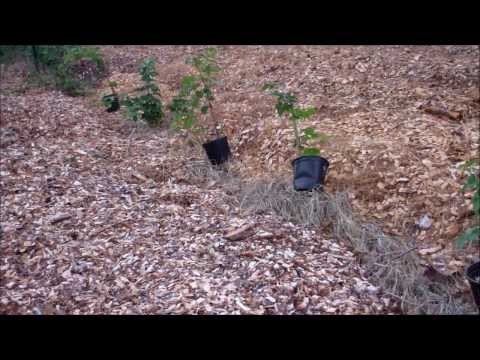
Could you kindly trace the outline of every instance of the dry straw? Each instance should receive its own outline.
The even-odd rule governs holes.
[[[323,191],[301,192],[294,191],[292,184],[281,180],[251,184],[244,186],[240,195],[242,207],[262,212],[274,212],[286,220],[297,223],[322,227],[329,226],[336,238],[347,241],[353,248],[359,259],[365,267],[371,280],[382,288],[384,292],[388,294],[398,301],[403,312],[409,314],[463,314],[475,311],[471,305],[453,296],[456,291],[456,281],[462,281],[454,278],[445,279],[441,282],[433,282],[423,275],[425,270],[421,263],[421,259],[415,251],[416,246],[401,239],[385,235],[377,224],[369,223],[364,223],[355,215],[348,201],[348,194],[344,192],[339,192],[332,194]]]
[[[354,212],[348,200],[348,193],[342,192],[331,194],[321,191],[301,192],[294,191],[291,183],[280,179],[249,183],[240,182],[233,171],[227,167],[219,171],[204,162],[198,162],[190,167],[189,172],[196,177],[213,180],[222,183],[228,193],[234,193],[239,202],[240,207],[262,213],[275,213],[287,221],[330,229],[335,237],[349,243],[367,271],[370,280],[382,288],[384,292],[396,300],[405,314],[457,314],[476,313],[472,304],[454,296],[456,292],[456,284],[461,278],[448,277],[440,281],[432,281],[424,275],[425,270],[417,253],[415,244],[410,244],[403,239],[385,235],[377,224],[363,222]]]

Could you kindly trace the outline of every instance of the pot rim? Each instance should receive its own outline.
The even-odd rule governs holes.
[[[468,280],[473,283],[480,285],[480,280],[476,280],[468,274],[472,270],[472,268],[477,267],[479,271],[479,277],[480,275],[480,261],[477,261],[468,267],[465,272],[465,275]]]
[[[304,158],[318,158],[324,160],[327,164],[328,167],[329,165],[329,161],[325,158],[321,156],[317,155],[303,155],[296,158],[291,161],[292,166],[293,166],[295,162]]]
[[[223,139],[227,140],[227,136],[226,135],[221,137],[220,137],[210,141],[208,141],[203,144],[204,146],[220,140],[224,140]]]

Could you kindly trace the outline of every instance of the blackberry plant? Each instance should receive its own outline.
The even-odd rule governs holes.
[[[162,103],[160,97],[160,91],[154,80],[158,74],[155,68],[155,59],[146,59],[141,65],[139,69],[139,73],[143,82],[143,85],[133,90],[139,94],[133,98],[126,94],[121,102],[126,106],[128,117],[134,121],[144,120],[146,122],[151,126],[158,125],[164,116]]]

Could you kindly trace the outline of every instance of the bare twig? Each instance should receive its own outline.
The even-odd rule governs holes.
[[[89,235],[89,239],[91,240],[105,231],[116,226],[124,223],[123,219],[122,221],[116,222],[105,226]]]
[[[135,126],[130,133],[128,137],[128,143],[126,151],[127,155],[127,158],[130,158],[130,152],[131,142],[133,135],[136,131],[138,127],[137,121],[136,123],[135,121]]]
[[[418,249],[418,246],[416,246],[414,247],[409,249],[403,252],[403,253],[396,257],[390,260],[393,261],[394,261],[398,259],[415,250]]]

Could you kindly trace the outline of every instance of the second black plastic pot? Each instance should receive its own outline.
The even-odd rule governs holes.
[[[324,184],[326,174],[328,170],[329,164],[328,160],[319,156],[302,156],[291,161],[294,169],[294,189],[298,191],[308,191]]]
[[[203,144],[203,147],[206,152],[208,157],[210,161],[213,165],[219,165],[225,163],[231,156],[231,152],[226,135],[225,137],[219,138],[215,140]]]
[[[470,284],[473,296],[480,313],[480,261],[475,263],[469,267],[468,268],[466,272],[466,276]]]
[[[113,100],[109,108],[107,108],[107,112],[113,112],[117,111],[120,107],[120,103],[119,98],[117,95],[111,94],[112,95],[108,95],[104,96],[104,99],[108,98],[113,99]]]

